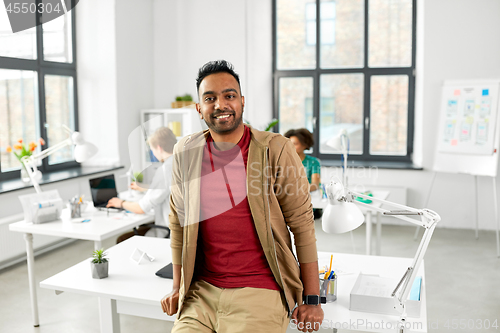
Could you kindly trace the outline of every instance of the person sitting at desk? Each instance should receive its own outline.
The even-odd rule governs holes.
[[[304,153],[304,151],[311,148],[314,144],[314,139],[312,133],[304,127],[299,129],[292,129],[287,131],[284,136],[290,139],[294,145],[297,153],[299,156],[305,169],[310,186],[309,190],[312,192],[319,189],[320,181],[320,170],[321,168],[319,159]],[[314,217],[316,220],[322,216],[322,209],[317,209],[313,209]]]
[[[313,136],[311,132],[305,128],[301,128],[299,129],[292,129],[287,131],[284,136],[290,139],[294,145],[297,153],[299,156],[306,171],[306,173],[310,186],[310,192],[312,192],[319,189],[320,179],[320,163],[319,159],[309,155],[305,155],[304,151],[311,148],[314,144]]]
[[[142,199],[137,202],[130,202],[114,197],[108,201],[107,207],[121,208],[137,214],[143,214],[154,209],[155,217],[155,225],[167,226],[168,217],[170,210],[169,202],[172,167],[172,158],[173,148],[177,141],[173,132],[169,128],[163,127],[159,127],[148,141],[152,152],[157,159],[162,162],[162,166],[157,169],[152,182],[149,188]],[[151,227],[147,224],[140,226],[137,230],[137,234],[141,235],[145,235]],[[135,232],[129,232],[118,237],[117,243],[125,240],[135,235]],[[167,231],[155,229],[155,232],[167,235]],[[131,189],[142,189],[134,182]]]

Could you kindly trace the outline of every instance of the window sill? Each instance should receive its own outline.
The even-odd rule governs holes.
[[[390,169],[403,170],[423,170],[423,167],[417,166],[410,162],[405,162],[383,161],[359,161],[349,160],[347,167],[368,168]],[[327,160],[321,159],[321,166],[330,167],[342,167],[342,160]]]
[[[63,170],[44,173],[42,179],[39,183],[41,185],[59,182],[61,181],[83,177],[104,172],[112,171],[124,168],[121,166],[109,166],[107,167],[78,167],[70,168]],[[0,194],[18,190],[25,189],[32,187],[31,183],[27,184],[20,179],[12,179],[10,180],[0,181]]]

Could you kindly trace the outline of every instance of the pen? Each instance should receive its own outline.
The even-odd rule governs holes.
[[[330,260],[330,265],[326,273],[325,272],[325,277],[328,278],[330,273],[332,269],[332,265],[333,255],[332,253]]]

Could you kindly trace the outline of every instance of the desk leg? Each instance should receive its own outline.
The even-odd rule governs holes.
[[[30,233],[26,233],[24,236],[26,244],[27,262],[28,273],[30,293],[31,299],[31,303],[33,319],[33,323],[34,327],[39,327],[39,320],[38,309],[37,294],[35,277],[34,270],[34,263],[33,240],[33,235]]]
[[[381,220],[381,213],[379,212],[377,212],[376,227],[376,255],[379,256],[381,255],[381,235],[382,231]]]
[[[371,253],[371,243],[372,229],[371,212],[367,210],[366,217],[366,255],[370,255]]]
[[[117,308],[116,301],[112,299],[99,297],[98,299],[100,316],[100,328],[101,333],[120,333],[120,325],[119,316],[117,312]]]
[[[102,242],[100,241],[94,241],[94,249],[96,250],[100,250],[102,247]]]

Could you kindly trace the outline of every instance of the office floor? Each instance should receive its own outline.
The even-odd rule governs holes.
[[[495,232],[480,232],[479,240],[475,240],[474,231],[464,230],[436,229],[425,258],[428,305],[427,309],[430,332],[450,332],[455,319],[460,326],[461,321],[476,328],[462,330],[469,332],[485,332],[490,330],[477,328],[487,320],[493,325],[495,319],[500,326],[500,290],[498,286],[500,274],[500,259],[496,257]],[[27,270],[25,262],[0,272],[0,333],[99,333],[99,319],[96,298],[67,293],[56,296],[53,291],[39,289],[38,296],[41,327],[34,328],[31,323],[31,312],[29,298]],[[40,256],[36,258],[36,270],[37,282],[55,274],[62,270],[87,258],[93,249],[93,242],[77,241],[69,245]],[[392,226],[384,225],[383,230],[382,256],[413,257],[419,243],[413,241],[414,228],[410,226]],[[121,333],[154,332],[163,333],[170,331],[173,323],[131,316],[121,315]],[[317,221],[318,250],[353,253],[350,234],[328,235],[321,230],[321,223]],[[357,253],[364,254],[365,230],[362,226],[354,232],[354,245]],[[103,245],[107,247],[113,245],[113,240],[108,240]],[[289,328],[288,332],[295,332]]]

